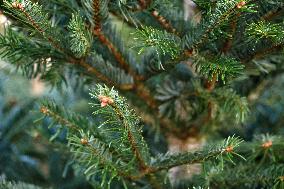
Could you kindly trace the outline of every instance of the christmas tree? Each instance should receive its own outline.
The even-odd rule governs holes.
[[[0,56],[14,68],[18,68],[27,78],[40,80],[61,96],[61,100],[53,100],[49,97],[37,102],[32,98],[26,97],[26,104],[20,106],[25,113],[13,113],[13,109],[19,105],[17,101],[13,104],[5,97],[0,105],[1,125],[1,142],[5,150],[5,157],[15,157],[22,153],[31,155],[29,150],[17,143],[20,153],[16,154],[13,150],[15,143],[14,137],[21,135],[21,139],[35,140],[49,150],[39,153],[43,156],[58,153],[57,158],[49,167],[54,169],[54,179],[47,179],[34,169],[26,178],[24,173],[16,174],[9,169],[24,157],[17,159],[9,166],[0,167],[2,172],[7,178],[0,179],[0,186],[8,188],[38,188],[22,181],[43,187],[66,188],[242,188],[284,188],[284,171],[283,156],[284,144],[283,131],[279,127],[283,122],[280,117],[283,113],[283,73],[284,17],[283,10],[284,4],[282,0],[221,0],[211,1],[125,0],[53,0],[49,1],[11,0],[4,0],[0,7],[9,21],[0,37]],[[70,96],[80,96],[89,103],[84,104],[84,112],[70,110],[66,104],[76,104],[78,99]],[[30,125],[38,125],[29,132],[21,128]],[[274,123],[270,124],[263,119],[266,115]],[[37,113],[31,115],[25,111],[31,109]],[[32,141],[28,146],[37,146]],[[268,106],[272,110],[266,113]],[[2,74],[7,75],[5,69]],[[16,125],[16,129],[9,125]]]

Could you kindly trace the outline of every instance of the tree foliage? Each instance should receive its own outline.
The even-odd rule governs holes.
[[[51,144],[59,143],[72,154],[72,167],[77,175],[83,173],[94,188],[161,188],[170,187],[170,182],[167,178],[170,168],[188,164],[202,163],[205,168],[200,177],[200,183],[194,183],[194,176],[186,187],[213,187],[234,188],[237,181],[230,185],[230,177],[223,176],[235,168],[234,180],[251,168],[255,171],[252,175],[240,177],[240,185],[255,188],[283,187],[282,159],[278,157],[279,151],[270,152],[272,148],[265,146],[278,141],[271,135],[263,135],[262,148],[257,139],[242,146],[240,137],[229,137],[220,144],[212,145],[197,150],[175,154],[167,153],[155,147],[152,134],[153,130],[158,135],[167,137],[171,149],[169,138],[173,136],[186,142],[188,138],[208,138],[208,142],[218,134],[211,132],[216,131],[234,129],[241,124],[245,124],[250,114],[250,104],[261,89],[261,85],[267,78],[272,79],[283,72],[281,62],[283,55],[283,2],[279,0],[265,0],[261,1],[247,0],[224,0],[210,1],[194,0],[196,7],[189,11],[198,12],[195,18],[188,19],[181,2],[164,0],[153,1],[149,0],[53,0],[49,1],[39,0],[4,0],[0,7],[12,23],[0,37],[0,57],[18,68],[29,78],[39,78],[49,83],[51,87],[61,87],[73,80],[87,88],[92,88],[89,84],[99,83],[91,92],[93,116],[78,115],[52,100],[46,99],[39,110],[44,116],[42,124],[49,123],[50,139]],[[252,186],[250,178],[254,175],[259,175],[259,184]],[[279,168],[274,174],[270,173],[278,164]],[[239,161],[243,156],[247,158],[247,162]],[[266,157],[274,163],[271,167]],[[250,149],[242,151],[246,146]],[[228,164],[225,160],[233,163]]]

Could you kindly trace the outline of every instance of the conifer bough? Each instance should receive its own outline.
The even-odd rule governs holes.
[[[236,137],[230,137],[220,144],[209,146],[202,151],[190,152],[172,155],[168,154],[161,154],[156,157],[151,155],[147,144],[142,136],[141,123],[134,111],[130,109],[126,102],[125,98],[119,96],[117,92],[104,86],[98,85],[96,89],[92,90],[90,94],[96,101],[90,105],[96,110],[93,113],[96,118],[100,118],[102,122],[88,123],[89,126],[82,127],[80,120],[85,118],[77,116],[73,113],[71,113],[48,101],[44,102],[40,110],[45,116],[50,117],[55,121],[55,126],[59,124],[60,126],[54,136],[51,137],[53,141],[66,127],[68,130],[67,138],[70,150],[74,157],[74,160],[82,166],[87,177],[94,183],[96,176],[104,175],[108,179],[108,183],[102,179],[101,184],[102,187],[110,187],[110,183],[112,179],[116,180],[120,180],[124,182],[140,180],[150,175],[153,176],[159,172],[181,165],[198,163],[215,158],[224,158],[221,156],[226,156],[237,155],[235,148],[243,141]],[[115,131],[115,135],[111,134]]]
[[[192,20],[183,20],[181,2],[164,0],[155,1],[147,0],[55,0],[49,1],[39,0],[35,1],[25,0],[4,0],[1,7],[12,23],[0,37],[0,56],[17,67],[29,78],[38,77],[55,87],[77,76],[81,82],[94,81],[107,85],[98,85],[91,95],[97,102],[92,104],[94,111],[94,122],[65,110],[49,100],[44,103],[40,111],[46,116],[51,117],[56,125],[56,132],[50,139],[54,140],[67,129],[68,146],[76,162],[95,187],[111,187],[112,179],[125,187],[130,187],[132,182],[142,187],[150,185],[154,188],[164,188],[169,182],[161,182],[167,170],[180,165],[198,163],[217,157],[222,163],[224,158],[230,160],[232,155],[239,155],[235,150],[241,140],[236,137],[227,138],[223,144],[200,151],[159,155],[151,153],[152,146],[143,139],[142,124],[152,127],[168,138],[173,137],[185,141],[189,138],[199,139],[213,131],[242,123],[246,120],[249,110],[245,94],[238,91],[236,86],[246,75],[249,79],[251,72],[259,74],[261,71],[255,62],[273,55],[283,55],[283,2],[279,0],[265,0],[261,1],[249,0],[224,0],[212,1],[194,0],[202,17],[199,23],[192,23]],[[265,149],[270,149],[272,144],[269,140],[261,145]],[[122,23],[128,23],[120,33],[116,26]],[[125,98],[119,96],[117,90],[126,97],[131,106],[127,105]],[[141,116],[140,120],[132,108]],[[281,175],[277,175],[280,182]],[[251,92],[248,88],[247,95]]]

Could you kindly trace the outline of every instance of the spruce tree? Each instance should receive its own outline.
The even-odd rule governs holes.
[[[274,62],[275,57],[283,61],[284,29],[283,0],[224,0],[210,1],[196,0],[185,12],[183,3],[179,1],[157,0],[47,0],[4,0],[0,7],[11,22],[0,37],[0,54],[2,58],[19,69],[29,78],[39,78],[55,88],[62,88],[72,80],[77,84],[89,88],[90,100],[89,108],[94,113],[91,117],[80,115],[71,111],[51,99],[43,100],[38,111],[43,115],[35,122],[40,125],[48,124],[51,131],[50,143],[61,142],[62,153],[72,154],[72,166],[77,176],[83,175],[94,188],[239,188],[284,188],[283,137],[266,134],[257,136],[251,141],[244,142],[240,137],[232,135],[218,143],[212,141],[217,134],[229,128],[243,125],[250,113],[248,104],[252,93],[262,85],[263,73],[272,78],[282,73],[283,68]],[[166,140],[167,148],[158,146],[155,139]],[[8,187],[14,183],[2,182]],[[276,65],[277,69],[272,69],[270,65]],[[256,77],[259,81],[253,82]]]

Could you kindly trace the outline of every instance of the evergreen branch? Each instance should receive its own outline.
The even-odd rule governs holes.
[[[216,158],[225,154],[225,155],[229,155],[233,153],[236,147],[237,148],[242,142],[242,140],[237,137],[232,137],[226,138],[222,144],[208,147],[204,150],[202,151],[190,152],[174,155],[169,155],[167,154],[163,156],[156,158],[156,160],[152,163],[152,167],[153,167],[151,171],[152,172],[158,171],[166,169],[167,170],[173,167],[186,164],[191,164],[203,162],[209,159]]]
[[[273,188],[279,188],[279,184],[283,183],[283,181],[284,167],[283,163],[279,162],[283,159],[280,152],[283,147],[283,137],[267,135],[258,135],[254,137],[253,142],[247,142],[243,144],[241,148],[239,148],[238,153],[244,154],[248,157],[246,162],[240,162],[237,166],[228,164],[223,167],[222,171],[218,171],[214,168],[208,171],[206,176],[209,180],[210,186],[219,186],[220,183],[229,183],[225,185],[230,188],[235,187],[245,187],[254,188],[258,187]],[[227,173],[232,175],[230,177],[226,177]],[[275,161],[277,158],[277,162]]]
[[[8,58],[12,62],[23,63],[19,66],[25,66],[24,69],[32,73],[34,73],[34,63],[38,61],[40,65],[45,63],[45,60],[52,57],[52,61],[65,59],[61,54],[57,54],[50,49],[46,44],[37,41],[29,40],[25,37],[20,35],[21,33],[13,31],[9,29],[5,35],[0,35],[0,42],[2,49],[1,56]],[[155,103],[151,96],[149,92],[142,83],[137,83],[135,87],[132,83],[131,79],[127,79],[127,83],[120,83],[117,79],[114,81],[111,80],[105,75],[110,73],[108,69],[100,70],[96,68],[96,64],[92,65],[94,62],[89,63],[84,58],[78,59],[79,58],[68,57],[66,62],[84,69],[88,74],[97,78],[110,86],[114,86],[122,90],[131,90],[136,91],[138,95],[142,99],[144,99],[151,108],[156,108]],[[99,61],[98,64],[103,64],[100,59],[96,59],[92,61]],[[27,69],[25,65],[31,66],[31,69]],[[39,70],[44,66],[38,66]],[[51,77],[52,80],[56,79],[55,77]],[[53,66],[58,66],[58,64],[53,64]],[[117,71],[113,70],[115,73],[119,73]],[[37,58],[37,61],[33,60]],[[40,70],[41,72],[44,70]],[[58,69],[55,70],[58,71]]]
[[[150,12],[151,16],[155,19],[156,19],[159,24],[165,29],[169,32],[175,34],[175,35],[179,35],[179,33],[177,31],[165,17],[161,15],[157,9],[153,9],[152,7],[152,10]],[[137,8],[131,8],[131,11],[142,11],[146,9],[151,6],[152,2],[152,0],[139,0],[139,7]],[[136,24],[135,26],[137,27]]]
[[[154,99],[151,96],[148,89],[147,89],[143,83],[138,80],[140,80],[139,76],[136,75],[126,62],[122,55],[121,54],[108,39],[102,32],[96,32],[95,30],[95,35],[98,36],[99,39],[102,43],[106,45],[113,54],[116,59],[120,64],[120,65],[126,72],[131,74],[134,78],[135,82],[135,86],[136,87],[132,86],[134,90],[139,97],[145,101],[150,108],[154,108],[156,107]]]
[[[89,125],[88,121],[83,118],[84,117],[73,115],[75,114],[70,114],[60,108],[53,103],[49,102],[43,102],[41,108],[40,107],[40,112],[44,115],[48,117],[50,117],[55,121],[63,126],[65,126],[70,129],[75,131],[79,131],[80,128],[80,124],[84,125]],[[68,116],[69,119],[65,119],[65,116]],[[71,120],[73,121],[70,121]]]
[[[68,26],[68,27],[71,32],[70,36],[71,50],[77,57],[81,57],[85,55],[87,55],[86,54],[90,48],[92,42],[91,35],[86,29],[83,19],[79,15],[75,14],[77,15],[72,14],[72,18]]]
[[[134,156],[137,160],[140,168],[140,172],[131,176],[131,180],[137,180],[145,176],[161,170],[165,168],[159,169],[153,166],[147,165],[145,158],[145,156],[147,160],[147,151],[145,154],[145,144],[143,138],[141,138],[140,130],[136,131],[134,124],[138,124],[136,116],[130,111],[127,110],[129,109],[126,105],[124,99],[118,96],[117,92],[111,89],[111,90],[105,87],[98,85],[98,88],[90,93],[93,98],[97,98],[100,100],[102,108],[95,112],[93,114],[103,116],[106,114],[109,119],[114,119],[114,120],[118,118],[121,122],[117,124],[122,124],[123,128],[122,128],[128,140],[129,145],[131,146],[131,150]],[[232,139],[225,140],[226,145],[230,151],[231,152],[234,146],[237,142]],[[109,110],[111,107],[114,111],[115,117]],[[95,108],[96,104],[92,104]],[[109,128],[111,126],[105,126]],[[110,122],[114,123],[113,121]]]
[[[209,1],[197,0],[192,1],[201,9],[204,10],[210,10],[210,8],[215,7],[213,6],[217,3],[213,1]]]
[[[72,133],[71,137],[76,135],[76,137],[78,137],[77,135],[84,135],[83,130],[87,130],[88,132],[92,132],[94,137],[102,142],[104,142],[108,139],[100,133],[104,133],[97,128],[99,127],[94,127],[93,123],[86,118],[83,117],[74,113],[71,113],[64,108],[62,108],[57,105],[53,102],[51,102],[43,101],[40,110],[41,113],[46,117],[52,118],[52,120],[59,124],[63,127],[69,129],[68,131]],[[81,136],[80,141],[83,145],[87,145],[89,140]],[[117,155],[118,153],[114,148],[110,148],[110,152]],[[36,120],[39,121],[41,120]]]
[[[263,167],[260,169],[251,169],[256,167],[257,165],[253,162],[246,162],[246,164],[242,163],[239,164],[235,167],[228,167],[223,170],[223,171],[213,174],[215,173],[210,173],[210,178],[211,176],[210,183],[212,185],[218,185],[225,182],[228,183],[226,186],[231,188],[232,187],[245,187],[254,188],[257,186],[261,187],[277,189],[281,188],[281,185],[283,182],[284,165],[280,163],[276,164],[272,164],[272,163],[268,166]],[[229,173],[231,177],[226,177]]]
[[[221,115],[225,113],[230,116],[234,117],[237,124],[245,121],[249,113],[248,103],[246,99],[247,98],[242,97],[238,95],[231,89],[222,88],[217,90],[216,89],[215,94],[216,96],[214,97],[217,105],[221,108],[218,110],[222,112]]]
[[[221,0],[223,1],[218,1],[216,5],[216,9],[213,14],[209,14],[210,16],[209,20],[205,20],[196,28],[192,30],[190,34],[186,35],[184,38],[186,47],[191,50],[198,49],[198,47],[206,42],[209,37],[211,32],[213,31],[226,21],[230,16],[236,12],[236,10],[243,8],[247,3],[246,1],[242,1],[238,0],[231,1]]]
[[[125,71],[120,68],[115,66],[109,62],[104,60],[102,56],[97,55],[96,53],[92,53],[90,57],[87,60],[91,65],[99,69],[97,70],[99,71],[106,76],[111,79],[111,81],[115,83],[116,85],[120,86],[124,85],[125,86],[127,85],[132,86],[130,85],[134,86],[134,84],[133,77],[125,73]]]
[[[20,66],[29,77],[35,77],[37,73],[42,73],[42,78],[46,78],[50,82],[56,82],[56,78],[54,74],[60,71],[59,67],[62,64],[53,64],[53,62],[57,60],[66,62],[72,64],[81,68],[93,77],[96,76],[97,79],[104,82],[110,86],[115,86],[122,90],[133,90],[133,85],[131,79],[129,79],[122,73],[116,77],[122,76],[125,80],[126,77],[126,82],[120,82],[119,78],[113,81],[106,76],[113,72],[118,73],[117,71],[111,69],[111,71],[107,70],[100,70],[94,66],[98,66],[93,62],[97,62],[102,65],[106,64],[101,58],[93,60],[89,59],[85,60],[85,58],[73,58],[72,56],[64,57],[56,51],[53,50],[49,45],[35,39],[35,41],[33,38],[29,39],[23,36],[21,32],[16,32],[8,28],[4,35],[0,35],[0,40],[1,50],[0,54],[2,58],[6,58],[12,63],[17,63],[17,66]],[[52,63],[48,63],[51,58]],[[37,65],[35,70],[35,65]]]
[[[143,52],[147,47],[151,47],[155,49],[157,53],[158,57],[160,57],[160,52],[161,52],[163,56],[167,55],[171,56],[172,59],[176,58],[180,53],[181,52],[181,48],[180,43],[181,45],[180,39],[168,33],[149,27],[146,26],[141,29],[139,29],[134,33],[135,37],[134,39],[138,41],[139,44],[134,47],[136,48],[140,48],[139,53],[139,54]]]
[[[159,157],[162,159],[158,162],[154,162],[156,163],[153,165],[155,171],[160,170],[167,170],[174,167],[186,164],[191,164],[200,163],[215,157],[219,155],[223,152],[223,148],[222,150],[218,150],[204,153],[203,151],[199,152],[193,152],[195,153],[190,152],[182,154],[174,155],[170,155],[163,157]]]
[[[199,55],[194,55],[194,63],[192,64],[196,65],[196,69],[201,75],[205,75],[210,81],[214,80],[218,81],[220,79],[225,83],[228,78],[232,77],[234,78],[242,74],[244,67],[241,63],[233,59],[222,57],[219,58],[214,60],[207,60],[203,57],[197,56]]]
[[[120,20],[121,22],[127,24],[127,26],[132,27],[138,27],[136,24],[136,22],[134,20],[130,19],[124,15],[122,14],[120,14],[114,11],[110,10],[110,13]]]
[[[25,22],[27,22],[33,26],[40,34],[48,40],[53,47],[59,51],[64,53],[65,51],[63,47],[59,44],[60,39],[58,39],[54,36],[57,34],[54,34],[55,28],[52,27],[48,21],[47,23],[48,17],[48,15],[42,15],[42,7],[35,3],[28,1],[25,2],[25,5],[21,4],[22,3],[15,2],[11,4],[9,2],[5,1],[4,0],[5,5],[16,10],[16,14]],[[39,24],[40,22],[41,26]]]
[[[33,19],[29,14],[29,12],[31,12],[35,11],[34,15],[40,14],[42,9],[39,5],[28,2],[28,3],[25,7],[21,4],[19,3],[15,3],[12,5],[8,4],[8,6],[11,6],[19,10],[25,14],[29,22],[31,22],[32,26],[39,32],[44,36],[47,37],[48,41],[57,49],[62,52],[66,51],[57,43],[57,41],[52,37],[47,35],[48,32],[47,32],[42,28],[38,25],[38,23],[42,23],[41,20],[45,21],[46,25],[42,26],[47,29],[51,28],[51,26],[49,26],[49,23],[46,23],[47,17],[48,16],[44,16],[45,20],[43,18],[39,21]],[[110,84],[108,85],[113,85],[118,87],[122,89],[126,89],[128,90],[133,87],[130,85],[120,86],[109,80],[106,76],[102,74],[95,68],[86,63],[83,59],[75,59],[71,57],[68,58],[70,63],[78,65],[84,68],[89,72],[95,74],[97,78],[104,82]],[[75,20],[73,20],[73,25],[71,20],[71,22],[70,28],[71,27],[75,27],[74,25]],[[77,33],[72,35],[78,35],[77,31],[74,33]],[[84,41],[80,40],[79,40],[80,43]],[[33,11],[28,11],[25,9],[31,10]],[[75,45],[78,46],[77,42]],[[71,48],[72,50],[72,45]]]
[[[98,37],[98,38],[101,43],[107,47],[114,57],[119,64],[120,68],[122,68],[126,73],[132,75],[135,81],[139,81],[141,79],[139,75],[132,69],[125,59],[125,58],[123,55],[113,43],[103,32],[101,28],[100,29],[96,29],[96,27],[92,32],[94,36]]]
[[[183,12],[164,4],[165,0],[139,0],[141,12],[125,15],[123,11],[138,7],[137,0],[66,0],[38,1],[45,3],[43,7],[33,5],[34,0],[12,0],[16,3],[6,3],[8,11],[16,18],[15,24],[19,26],[15,28],[20,37],[8,36],[0,37],[0,54],[20,64],[28,65],[24,69],[41,74],[46,71],[47,59],[60,63],[53,66],[51,70],[68,71],[63,69],[66,63],[74,65],[108,85],[117,87],[129,97],[135,99],[131,102],[152,118],[151,122],[160,126],[166,134],[175,135],[184,145],[188,145],[188,137],[196,136],[207,127],[203,125],[203,115],[214,126],[222,121],[230,126],[232,116],[236,122],[243,122],[249,113],[247,101],[231,89],[225,88],[215,88],[218,80],[227,81],[231,77],[239,77],[244,67],[236,60],[228,56],[231,52],[236,57],[242,54],[250,59],[259,58],[258,53],[266,54],[283,49],[283,29],[275,21],[268,24],[253,23],[248,28],[250,39],[260,39],[262,43],[255,44],[243,37],[247,21],[261,19],[269,20],[279,13],[266,13],[272,7],[283,6],[282,0],[266,0],[259,2],[259,14],[247,14],[238,19],[243,9],[249,9],[251,3],[258,0],[225,0],[211,1],[197,0],[204,10],[202,23],[193,28],[188,22],[181,22],[174,15]],[[260,178],[274,184],[274,189],[284,184],[283,166],[271,167],[267,170],[261,168],[268,163],[282,161],[281,152],[283,141],[278,141],[271,137],[265,136],[258,143],[244,146],[239,152],[235,150],[241,141],[237,138],[230,138],[220,145],[197,151],[171,155],[167,154],[152,158],[149,150],[156,150],[155,147],[150,149],[144,140],[140,121],[127,104],[125,99],[119,96],[117,92],[106,87],[99,86],[90,93],[95,98],[93,122],[57,108],[53,105],[42,105],[41,112],[50,118],[44,121],[51,123],[51,133],[57,132],[50,138],[53,139],[61,133],[60,138],[67,140],[75,161],[80,165],[73,170],[78,171],[82,170],[95,188],[112,188],[111,182],[114,178],[118,183],[112,184],[117,187],[130,185],[135,188],[170,188],[160,181],[170,168],[182,165],[202,162],[227,155],[228,159],[240,152],[244,152],[244,148],[253,146],[248,153],[252,154],[245,171],[255,168],[266,173],[255,180],[262,182]],[[157,19],[159,23],[153,23],[159,28],[158,24],[170,32],[176,32],[174,26],[183,33],[191,32],[183,38],[154,29],[141,32],[141,48],[152,47],[160,51],[149,56],[145,56],[141,64],[137,64],[140,57],[132,56],[123,42],[124,38],[108,26],[113,20],[103,20],[110,14],[107,10],[109,5],[115,13],[118,9],[126,19],[132,16],[150,24]],[[148,75],[146,66],[157,62],[158,53],[162,54],[160,61],[166,61],[167,72],[146,81],[144,75]],[[54,22],[60,26],[62,32],[69,28],[69,43],[52,31]],[[202,80],[186,66],[193,66],[193,61],[200,74],[206,76],[205,86]],[[179,116],[179,119],[160,117],[159,110]],[[195,183],[196,185],[211,184],[211,175],[204,173],[206,183]],[[234,177],[235,183],[239,180],[253,179],[250,173],[242,177]],[[282,72],[281,66],[276,60],[274,64],[278,73]],[[219,176],[223,185],[228,185],[224,175]],[[52,11],[52,17],[44,14],[43,9]],[[240,36],[237,41],[226,34]],[[234,169],[230,168],[226,174],[235,174]],[[96,55],[94,48],[99,51],[103,56]],[[236,54],[234,50],[248,52]],[[155,99],[151,90],[158,93]],[[71,18],[72,13],[77,11],[77,15]],[[174,59],[172,64],[168,63],[170,58]],[[169,77],[170,83],[163,82]],[[181,9],[179,2],[170,5],[178,5]],[[210,169],[217,169],[210,164]],[[93,42],[95,36],[98,43]],[[273,56],[274,60],[281,56]],[[101,183],[98,187],[93,183]],[[40,68],[33,69],[38,64]],[[146,103],[148,107],[143,106],[142,103]],[[201,53],[206,57],[199,57]],[[23,21],[28,27],[22,25]],[[216,160],[209,163],[215,164]],[[231,29],[227,28],[231,23]]]
[[[34,78],[39,76],[43,79],[47,75],[52,73],[57,76],[61,75],[60,76],[60,80],[62,81],[62,75],[60,71],[63,71],[57,68],[61,65],[53,64],[54,60],[60,60],[64,59],[64,55],[58,51],[54,51],[54,48],[50,46],[49,42],[45,41],[41,41],[37,39],[32,38],[32,39],[27,38],[24,33],[17,31],[13,31],[10,27],[5,30],[5,32],[2,36],[0,33],[0,44],[1,48],[0,57],[8,61],[12,64],[16,65],[16,67],[20,67],[25,75],[29,78]],[[57,82],[57,77],[50,77],[47,81],[52,84]]]
[[[86,134],[82,129],[79,135],[71,135],[68,139],[69,146],[71,147],[71,151],[74,155],[74,157],[82,166],[86,167],[84,173],[87,177],[89,179],[94,175],[99,172],[104,175],[104,177],[101,182],[101,186],[109,185],[115,176],[123,176],[126,174],[120,170],[118,166],[117,166],[120,162],[118,159],[116,163],[113,160],[113,155],[107,145],[101,142],[96,138],[88,132]],[[106,181],[107,176],[109,176],[110,180]],[[112,176],[107,175],[110,174]]]
[[[146,169],[147,168],[147,164],[145,161],[145,157],[146,159],[149,155],[147,151],[147,146],[141,134],[141,131],[138,127],[137,129],[139,121],[133,111],[129,110],[124,98],[118,96],[117,92],[113,90],[111,90],[105,87],[98,85],[97,89],[91,93],[90,93],[93,98],[97,98],[100,99],[102,108],[103,106],[109,105],[112,107],[116,115],[120,121],[123,127],[123,129],[130,145],[132,151],[138,162],[141,169],[142,170]]]
[[[44,102],[39,111],[46,116],[52,118],[54,121],[62,126],[62,128],[68,128],[68,135],[67,137],[70,150],[73,153],[75,160],[85,167],[84,173],[86,174],[87,178],[91,178],[95,174],[100,171],[104,174],[108,173],[129,179],[133,179],[128,173],[128,169],[121,169],[121,166],[125,166],[125,162],[130,160],[124,159],[119,149],[112,146],[108,144],[109,139],[106,133],[109,131],[105,130],[100,131],[100,127],[96,127],[88,120],[84,118],[73,113],[71,113],[61,108],[53,103],[48,102]],[[51,138],[51,140],[55,139],[59,134],[62,129],[58,128],[56,132]],[[110,176],[110,181],[107,183],[109,184],[114,177]],[[103,179],[102,185],[106,184]]]
[[[160,119],[159,117],[160,128],[163,133],[171,133],[177,136],[185,135],[185,136],[189,133],[182,132],[180,128],[171,120],[170,119],[165,117],[161,117]],[[157,116],[159,113],[160,112],[156,111],[156,105],[153,110],[150,110],[145,112],[142,106],[135,106],[135,111],[140,115],[143,122],[144,123],[147,125],[152,126],[157,123]],[[153,129],[155,129],[154,127]]]
[[[217,79],[217,74],[213,74],[211,77],[211,79],[206,81],[205,88],[210,92],[212,92],[214,89],[216,85]]]
[[[251,39],[251,40],[255,40],[258,41],[264,39],[270,39],[277,43],[278,42],[282,40],[284,40],[284,36],[283,32],[284,28],[281,24],[268,23],[268,22],[261,21],[257,23],[252,23],[248,26],[247,31],[247,33]]]
[[[266,14],[262,17],[260,21],[249,24],[247,28],[246,29],[246,34],[249,38],[249,40],[253,42],[253,48],[255,48],[255,41],[260,42],[258,48],[257,50],[253,50],[252,53],[250,53],[241,59],[242,62],[245,63],[249,62],[255,59],[260,59],[264,57],[269,54],[280,51],[283,49],[284,39],[283,27],[284,27],[283,23],[272,23],[268,22],[270,13],[269,11],[266,16]],[[261,48],[264,46],[260,43],[262,42],[267,43],[269,43],[269,45],[265,45],[265,48]],[[280,6],[280,10],[283,9],[283,3],[281,8]]]
[[[98,38],[104,45],[108,47],[108,48],[112,53],[120,65],[121,69],[122,68],[128,73],[133,76],[134,80],[135,86],[131,86],[134,88],[132,88],[140,98],[144,100],[150,108],[154,109],[156,108],[156,104],[155,100],[151,97],[150,93],[146,86],[141,82],[140,83],[141,78],[131,69],[129,65],[125,60],[123,56],[117,49],[114,45],[101,31],[97,31],[93,30],[93,34],[98,37]]]
[[[118,96],[117,92],[112,89],[98,85],[97,88],[90,93],[92,98],[96,98],[100,100],[101,104],[101,108],[95,112],[94,111],[94,115],[107,116],[108,122],[112,123],[112,125],[105,126],[109,128],[114,127],[120,130],[115,133],[122,132],[124,137],[120,139],[122,140],[120,143],[119,148],[121,148],[121,145],[126,143],[131,147],[125,146],[127,150],[123,149],[123,153],[131,153],[127,151],[130,149],[132,154],[138,162],[139,168],[139,173],[136,168],[132,171],[138,172],[134,174],[132,173],[126,174],[125,178],[132,180],[138,180],[148,174],[151,169],[148,165],[149,159],[149,154],[147,146],[141,134],[141,128],[137,128],[139,121],[133,111],[129,109],[126,103],[124,98]],[[93,107],[97,107],[97,105],[92,103]],[[108,107],[109,107],[114,111],[109,111]],[[132,159],[130,163],[134,161]],[[115,145],[114,143],[110,146]],[[127,141],[123,140],[127,139]]]
[[[104,31],[103,33],[106,39],[107,38],[112,44],[112,45],[115,49],[120,55],[122,57],[123,57],[125,64],[130,68],[126,68],[133,74],[129,74],[135,79],[133,80],[139,81],[144,79],[142,73],[143,65],[136,63],[139,61],[135,51],[134,52],[131,48],[127,48],[126,49],[127,45],[123,39],[123,32],[119,31],[115,24],[110,23],[106,23],[108,24],[105,24],[103,29]],[[122,68],[122,65],[121,67],[120,63],[115,64],[114,62],[114,66]],[[124,69],[125,73],[126,72],[128,71]],[[113,54],[111,51],[109,53]],[[105,46],[107,45],[102,44]],[[111,58],[108,59],[111,60]],[[106,53],[101,53],[104,54]]]
[[[142,157],[141,153],[137,147],[137,142],[139,141],[135,141],[135,139],[131,130],[130,126],[126,117],[125,118],[123,113],[116,104],[111,104],[111,105],[114,109],[118,117],[119,117],[123,124],[125,129],[127,132],[128,139],[130,143],[133,153],[136,157],[139,163],[141,171],[142,170],[144,170],[148,168],[145,162]]]

